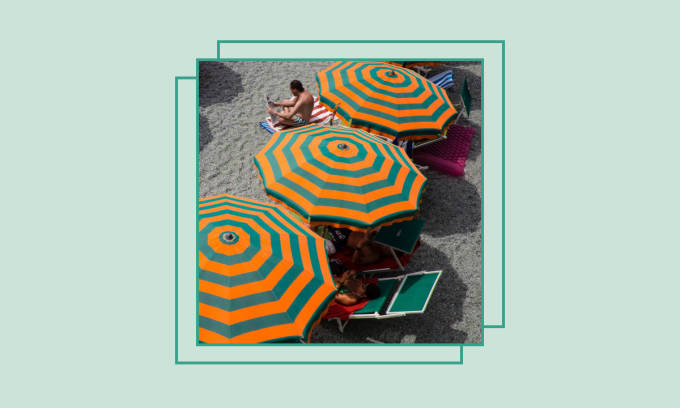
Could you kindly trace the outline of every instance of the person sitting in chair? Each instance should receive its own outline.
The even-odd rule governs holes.
[[[325,236],[327,236],[326,243],[327,252],[332,255],[338,252],[348,249],[353,250],[352,258],[352,262],[357,265],[369,265],[377,262],[389,255],[389,250],[382,246],[371,241],[376,232],[366,233],[345,228],[327,228]]]
[[[289,100],[284,100],[280,102],[269,102],[267,112],[271,115],[273,124],[296,127],[308,124],[310,120],[314,105],[314,100],[312,94],[306,91],[299,80],[293,80],[290,84],[290,90],[294,97]],[[275,111],[273,107],[283,107],[282,111]]]
[[[379,262],[390,255],[389,249],[379,244],[366,240],[362,245],[356,248],[353,255],[352,262],[357,265],[371,265]]]

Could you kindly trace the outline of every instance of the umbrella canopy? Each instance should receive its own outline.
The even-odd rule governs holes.
[[[281,207],[235,197],[227,194],[200,199],[198,218],[198,309],[199,341],[207,343],[253,343],[307,339],[313,326],[318,320],[332,298],[335,289],[322,239],[315,234]]]
[[[407,140],[434,139],[438,137],[448,126],[455,117],[456,111],[446,92],[418,74],[408,69],[380,62],[360,62],[346,61],[335,63],[317,74],[317,80],[321,101],[330,111],[337,109],[336,114],[349,126],[362,129],[394,139]]]
[[[254,161],[268,195],[286,206],[314,225],[330,225],[364,231],[375,229],[379,226],[413,218],[419,207],[420,199],[426,180],[402,149],[366,132],[356,129],[309,125],[275,133],[265,147],[255,156]]]

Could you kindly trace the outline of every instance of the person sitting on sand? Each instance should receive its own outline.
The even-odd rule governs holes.
[[[380,297],[380,289],[375,283],[367,283],[360,279],[353,278],[356,272],[353,270],[345,270],[342,274],[338,274],[339,268],[342,268],[342,264],[332,263],[331,268],[335,285],[338,289],[334,299],[338,303],[347,306],[354,305],[366,299],[371,300]]]
[[[268,102],[269,104],[267,111],[272,117],[272,123],[280,125],[285,125],[294,127],[301,126],[308,124],[313,110],[314,102],[313,96],[303,88],[302,83],[298,80],[293,80],[290,84],[291,93],[295,96],[292,99],[279,102]],[[282,107],[283,111],[275,111],[273,107]]]

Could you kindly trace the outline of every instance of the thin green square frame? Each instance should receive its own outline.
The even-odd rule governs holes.
[[[196,76],[175,76],[175,112],[174,124],[175,130],[175,198],[174,202],[175,208],[174,220],[175,226],[175,258],[174,278],[175,288],[175,318],[174,361],[175,365],[188,364],[359,364],[416,364],[431,365],[436,364],[463,365],[463,347],[484,347],[484,328],[506,328],[506,310],[505,241],[505,40],[499,40],[217,40],[217,58],[196,58]],[[500,44],[502,55],[502,115],[501,119],[502,131],[501,153],[502,157],[501,204],[502,210],[501,235],[501,271],[502,305],[501,324],[484,325],[484,173],[484,58],[437,58],[436,61],[478,61],[482,63],[481,94],[481,154],[482,158],[481,171],[481,323],[481,343],[426,343],[423,345],[432,346],[460,347],[460,361],[193,361],[179,360],[178,348],[178,174],[178,85],[180,80],[194,80],[196,84],[196,200],[198,205],[199,189],[198,171],[199,161],[199,146],[198,142],[199,124],[198,118],[199,86],[198,82],[199,62],[204,61],[235,61],[240,60],[267,61],[286,61],[297,60],[301,61],[324,60],[329,58],[220,58],[220,47],[221,43],[266,43],[271,44],[280,43],[362,43],[369,44],[392,43],[455,43]],[[380,343],[328,343],[292,344],[198,344],[198,331],[196,337],[196,346],[206,347],[213,346],[258,346],[262,347],[273,346],[307,347],[312,346],[374,346],[383,347],[388,346],[399,347],[420,346],[424,344]],[[424,60],[421,58],[391,58],[395,60]],[[196,313],[198,313],[198,300],[196,300]],[[340,60],[353,60],[349,58],[335,59]],[[382,60],[362,58],[360,60]]]

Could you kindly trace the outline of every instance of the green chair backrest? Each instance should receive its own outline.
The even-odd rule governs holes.
[[[425,221],[421,219],[415,218],[411,220],[397,223],[385,227],[381,227],[373,241],[390,246],[406,253],[411,253],[413,250],[423,228]]]
[[[416,313],[424,311],[428,300],[437,282],[440,272],[430,273],[407,275],[404,282],[387,312],[389,313],[404,312],[412,312]]]
[[[460,93],[463,104],[466,111],[467,116],[469,118],[472,99],[471,95],[467,81],[467,78],[464,78]]]
[[[379,312],[380,310],[392,293],[394,287],[400,280],[396,278],[390,278],[388,279],[379,279],[377,284],[380,290],[380,295],[378,298],[371,300],[361,309],[353,313],[355,314],[371,314],[375,312]]]

